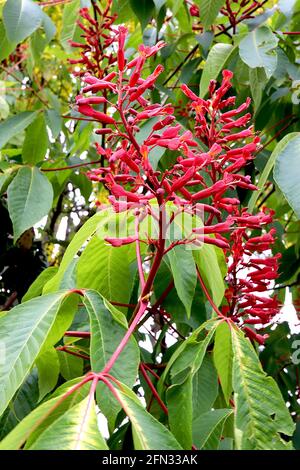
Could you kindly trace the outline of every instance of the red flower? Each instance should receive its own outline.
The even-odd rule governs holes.
[[[272,213],[262,212],[253,217],[244,210],[242,214],[233,218],[242,226],[234,230],[230,237],[232,242],[231,251],[229,258],[227,281],[229,285],[225,295],[229,306],[223,306],[223,311],[234,321],[241,325],[262,325],[270,322],[275,315],[279,313],[280,306],[276,296],[272,298],[261,294],[263,292],[269,292],[272,286],[271,282],[278,277],[278,271],[279,267],[278,262],[280,255],[271,255],[271,249],[274,242],[275,228],[259,236],[250,238],[247,233],[247,229],[254,228],[262,230],[265,225],[272,219]],[[262,344],[267,336],[263,336],[259,335],[248,327],[244,327],[244,331],[250,338],[255,340]]]

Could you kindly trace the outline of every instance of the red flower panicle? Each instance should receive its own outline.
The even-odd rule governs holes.
[[[219,24],[215,26],[218,31],[219,29],[219,34],[224,32],[228,34],[227,31],[232,28],[234,34],[238,25],[243,21],[249,20],[255,17],[255,14],[260,12],[264,5],[266,1],[240,0],[226,0],[220,11],[220,14],[228,18],[229,24],[229,28],[224,24]],[[190,0],[185,0],[187,5],[189,8],[190,15],[197,19],[193,25],[193,31],[203,31],[203,25],[201,19],[201,12],[197,4]]]
[[[127,62],[125,52],[127,30],[121,25],[118,30],[118,73],[110,73],[98,79],[89,73],[82,76],[85,86],[76,100],[79,112],[107,127],[95,131],[107,136],[105,148],[97,143],[97,150],[104,163],[101,167],[87,172],[90,180],[104,183],[110,193],[109,200],[116,212],[134,210],[135,217],[139,217],[141,209],[155,219],[152,202],[156,202],[160,208],[171,202],[182,212],[195,215],[200,206],[204,214],[203,226],[194,228],[191,235],[194,242],[209,243],[223,249],[228,255],[228,272],[227,281],[229,285],[226,295],[228,305],[223,308],[223,313],[242,326],[247,334],[261,343],[264,339],[247,325],[266,324],[278,311],[277,299],[262,295],[276,278],[278,269],[278,256],[272,257],[269,253],[274,240],[274,230],[252,237],[251,230],[261,230],[272,221],[272,214],[266,211],[252,216],[244,210],[239,211],[240,200],[231,193],[239,187],[251,190],[256,190],[249,177],[244,175],[243,169],[254,157],[259,145],[259,140],[249,122],[251,117],[247,110],[250,104],[250,99],[234,110],[235,96],[227,96],[231,86],[232,73],[224,69],[222,84],[218,87],[216,81],[211,81],[209,88],[210,97],[206,100],[198,97],[186,85],[182,85],[182,91],[190,101],[189,107],[194,114],[195,124],[193,132],[185,129],[175,122],[174,110],[171,104],[151,104],[148,97],[164,68],[160,65],[146,77],[144,68],[147,58],[155,54],[165,45],[161,41],[154,47],[140,46],[137,57]],[[155,169],[151,157],[160,147],[175,152],[175,163],[166,170]],[[137,232],[135,236],[122,238],[107,238],[114,247],[135,242],[140,239]],[[149,119],[153,120],[148,134],[141,141],[139,134],[141,126]],[[168,251],[178,244],[190,243],[191,238],[187,237],[169,244]],[[157,241],[149,238],[148,243],[158,247]],[[247,276],[239,276],[243,270],[247,272]],[[110,102],[107,97],[106,90],[110,92]]]
[[[99,78],[105,75],[110,67],[116,64],[117,60],[113,45],[117,43],[117,31],[113,25],[118,15],[111,13],[112,0],[106,1],[100,1],[99,5],[95,2],[93,3],[94,17],[89,13],[89,8],[81,8],[79,12],[80,18],[77,23],[82,31],[81,37],[84,38],[82,42],[69,41],[71,46],[80,50],[80,58],[69,60],[70,64],[78,66],[78,70],[72,72],[74,75],[81,76],[88,72]]]
[[[276,230],[273,228],[267,232],[266,225],[272,222],[273,212],[265,210],[254,216],[243,210],[241,214],[235,217],[235,221],[240,226],[231,233],[231,250],[228,259],[228,272],[226,280],[228,287],[225,293],[227,303],[222,310],[224,314],[243,327],[246,334],[260,344],[263,344],[268,335],[261,335],[252,330],[248,325],[264,325],[270,323],[275,315],[279,313],[280,305],[276,296],[272,298],[268,295],[278,275],[280,253],[272,256],[272,247],[275,241],[274,237]],[[251,230],[260,231],[259,235],[251,236]]]

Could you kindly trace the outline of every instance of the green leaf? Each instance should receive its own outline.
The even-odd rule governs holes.
[[[91,236],[95,234],[98,228],[106,224],[108,220],[109,215],[109,211],[101,211],[90,217],[87,221],[74,236],[72,240],[69,244],[65,252],[63,257],[58,271],[56,275],[45,285],[44,292],[48,292],[57,290],[59,288],[65,273],[69,266],[72,262],[74,258],[82,247],[87,241]]]
[[[18,167],[16,166],[10,166],[4,173],[0,173],[0,194],[3,194],[5,191],[6,193],[7,188],[15,176],[18,170]]]
[[[67,392],[82,379],[77,377],[77,379],[66,383],[59,387],[52,396],[51,398],[36,408],[21,421],[0,443],[0,450],[16,450],[23,446],[27,439],[29,447],[45,429],[68,409],[86,397],[90,384],[86,384],[75,392],[62,400],[63,395]]]
[[[43,29],[44,29],[47,43],[48,43],[52,40],[56,33],[56,27],[52,20],[51,19],[47,14],[43,13],[42,23]]]
[[[37,114],[37,112],[25,111],[21,113],[11,117],[7,119],[0,124],[0,148],[3,148],[6,143],[13,137],[19,134],[33,122]]]
[[[37,298],[16,306],[6,315],[0,318],[0,342],[3,346],[3,350],[5,355],[5,362],[0,364],[0,416],[17,390],[22,383],[29,371],[40,351],[55,320],[60,305],[66,293],[64,292],[57,292],[57,293]]]
[[[22,167],[8,188],[8,209],[13,224],[14,236],[15,241],[28,229],[41,220],[51,209],[53,197],[53,191],[52,186],[45,175],[43,175],[39,169],[35,167]]]
[[[121,389],[114,388],[116,394],[126,414],[131,422],[135,450],[181,450],[181,447],[175,438],[165,426],[164,426],[144,409],[134,393],[123,384],[121,384]]]
[[[195,293],[195,289],[197,281],[197,275],[192,251],[185,249],[187,248],[183,245],[176,246],[167,253],[170,263],[175,285],[176,291],[186,310],[187,316],[190,317],[192,301]]]
[[[217,450],[220,444],[220,440],[225,422],[228,418],[233,412],[231,409],[218,409],[209,411],[199,416],[193,423],[193,441],[196,446],[199,450]]]
[[[83,374],[83,360],[82,358],[71,355],[66,352],[62,351],[58,351],[58,358],[59,362],[60,372],[62,376],[65,380],[71,380]]]
[[[214,22],[220,10],[225,3],[225,0],[198,0],[198,3],[200,12],[200,16],[201,24],[203,25],[204,29],[208,29]]]
[[[236,52],[237,49],[233,46],[229,44],[217,43],[211,49],[209,53],[201,76],[200,85],[200,97],[204,98],[208,91],[210,80],[215,79],[217,80],[218,76],[225,67],[227,63],[233,56]]]
[[[29,449],[32,450],[104,450],[108,449],[105,441],[101,435],[98,426],[94,400],[89,396],[70,409],[55,421],[43,432]]]
[[[291,149],[294,149],[293,141],[299,139],[299,133],[292,133],[285,136],[277,145],[270,156],[261,174],[257,185],[259,189],[253,192],[249,201],[248,208],[249,212],[253,212],[257,201],[259,197],[264,189],[264,186],[272,170],[275,163],[279,158],[280,155],[282,155],[280,158],[280,167],[281,167],[283,159],[286,160],[286,158],[292,158],[287,156],[286,151],[287,147],[291,152]],[[274,177],[277,183],[278,172],[279,164],[277,164],[276,171],[276,177],[274,172]],[[292,150],[291,156],[294,154],[294,159],[297,158],[294,153],[296,151]],[[293,171],[297,173],[297,165]],[[285,168],[284,171],[288,171],[289,168]],[[291,147],[288,145],[291,140]],[[292,195],[293,199],[296,195],[297,191],[296,194]],[[289,181],[286,182],[289,183]]]
[[[132,10],[138,19],[141,24],[141,27],[143,31],[147,25],[152,17],[155,11],[155,5],[152,0],[130,0],[130,5],[132,9]]]
[[[231,330],[234,355],[233,364],[233,383],[235,407],[235,436],[237,449],[242,450],[287,450],[292,448],[290,443],[288,443],[281,438],[280,433],[291,436],[294,430],[294,424],[276,383],[273,378],[267,376],[263,370],[256,353],[250,341],[246,338],[242,332],[233,326]]]
[[[229,327],[226,322],[221,322],[216,330],[215,340],[213,353],[214,361],[219,377],[220,382],[226,403],[228,404],[232,391],[232,366],[233,356],[231,340],[231,335]]]
[[[280,189],[298,218],[300,220],[300,196],[299,192],[300,180],[299,152],[300,148],[300,133],[293,133],[284,137],[280,143],[276,147],[272,155],[276,153],[275,157],[274,178]]]
[[[58,357],[57,352],[52,346],[52,348],[39,355],[36,361],[36,365],[38,370],[38,378],[39,388],[39,401],[41,401],[47,394],[53,390],[56,385],[58,380],[60,367]]]
[[[169,374],[171,373],[172,383],[182,383],[190,372],[193,376],[201,366],[208,346],[213,336],[218,323],[214,318],[202,324],[195,330],[193,332],[189,338],[188,338],[179,345],[169,360],[165,369],[158,383],[158,389],[159,393],[162,393],[164,384]],[[205,331],[206,335],[204,339],[201,335],[203,335],[206,328],[210,331]]]
[[[239,53],[242,60],[251,68],[255,68],[259,67],[263,67],[267,76],[269,79],[277,67],[277,54],[275,50],[279,40],[269,27],[264,25],[248,33],[246,37],[243,38],[239,45]]]
[[[197,266],[205,284],[207,288],[211,291],[213,300],[216,305],[219,306],[223,300],[225,289],[224,276],[221,270],[225,263],[225,257],[223,252],[221,249],[210,244],[204,244],[200,250],[193,251],[193,253]]]
[[[51,131],[53,137],[55,140],[58,136],[61,130],[62,126],[62,119],[58,111],[54,109],[49,109],[48,111],[47,109],[45,116],[46,122]]]
[[[22,301],[23,302],[27,301],[42,294],[43,288],[46,282],[52,278],[57,272],[58,268],[55,266],[50,266],[42,271],[39,275],[34,281],[29,288],[25,295],[23,296]]]
[[[97,290],[109,300],[117,301],[123,303],[129,302],[133,284],[133,278],[135,271],[131,269],[130,263],[132,250],[135,250],[133,245],[128,245],[120,247],[113,247],[103,240],[95,236],[87,245],[78,261],[77,270],[77,288],[88,288]]]
[[[190,374],[182,384],[176,384],[172,385],[167,389],[166,398],[168,410],[168,418],[170,429],[180,444],[185,449],[191,449],[193,443],[192,436],[192,417],[193,413],[192,390],[192,377]]]
[[[132,10],[130,6],[130,0],[113,0],[112,9],[112,13],[117,13],[117,17],[116,22],[117,24],[124,23],[126,22],[128,18],[132,16]]]
[[[49,142],[48,141],[48,135],[46,127],[45,119],[43,115],[39,114],[36,118],[33,123],[29,125],[27,129],[22,151],[22,159],[24,163],[32,164],[33,165],[43,160],[46,154]]]
[[[62,23],[62,27],[60,40],[63,47],[67,52],[71,52],[72,49],[69,43],[72,39],[73,41],[77,25],[76,20],[78,19],[78,15],[80,7],[80,0],[74,0],[69,3],[65,4],[63,12]]]
[[[46,340],[43,346],[41,353],[45,352],[51,347],[55,345],[63,336],[65,332],[71,325],[75,315],[78,309],[78,305],[80,297],[78,294],[73,294],[65,296],[61,304],[58,312],[56,316],[55,321],[52,326],[49,332]],[[69,289],[64,289],[60,289],[68,292]]]
[[[156,11],[159,12],[159,11],[162,7],[163,6],[166,4],[167,0],[153,0],[156,8]]]
[[[7,0],[3,9],[3,17],[8,39],[17,43],[21,42],[30,35],[40,26],[43,19],[43,12],[37,3],[36,3],[31,0]]]
[[[215,329],[216,323],[207,334],[205,338],[198,338],[203,330],[202,326],[196,330],[186,341],[179,346],[167,366],[158,384],[158,389],[161,394],[163,391],[162,385],[169,370],[172,384],[167,390],[166,397],[168,407],[170,428],[179,443],[186,449],[192,448],[192,424],[193,416],[198,415],[203,408],[206,411],[205,403],[209,408],[214,403],[218,390],[218,385],[216,372],[210,359],[204,357],[208,346],[213,336]]]
[[[96,372],[100,372],[113,354],[123,338],[127,330],[127,323],[123,314],[107,302],[104,299],[97,291],[87,290],[83,301],[89,314],[91,327],[91,334],[90,353],[92,370]],[[115,378],[123,382],[130,387],[133,386],[137,376],[139,363],[139,350],[135,340],[132,336],[112,368],[111,373]],[[105,385],[99,384],[97,388],[97,392],[98,402],[102,412],[106,415],[112,427],[120,407]]]
[[[9,41],[7,37],[5,29],[2,20],[0,23],[0,61],[4,60],[5,59],[13,52],[15,48],[17,43],[14,41]]]
[[[0,422],[0,439],[2,439],[22,420],[36,407],[39,399],[38,378],[37,370],[33,368],[33,371],[28,375],[23,383],[17,392],[2,416]]]
[[[250,84],[251,94],[253,98],[255,106],[255,111],[257,111],[260,106],[262,98],[263,91],[268,79],[265,72],[264,68],[260,67],[261,68],[249,68],[249,80]]]
[[[212,359],[210,353],[206,353],[203,359],[203,361],[200,367],[194,375],[193,378],[193,419],[196,419],[199,415],[211,410],[217,397],[218,393],[218,377],[217,372]]]

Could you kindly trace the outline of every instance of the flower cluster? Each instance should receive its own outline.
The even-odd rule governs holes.
[[[248,20],[254,17],[254,13],[258,10],[263,7],[264,1],[242,0],[226,0],[220,11],[221,14],[228,18],[229,24],[235,33],[237,25],[243,21]],[[186,0],[186,2],[189,7],[189,11],[191,16],[195,18],[198,18],[198,22],[193,25],[193,30],[198,31],[202,31],[203,27],[201,23],[201,12],[197,4],[190,0]],[[222,24],[216,26],[220,31],[220,33],[227,32],[226,26]]]
[[[277,257],[268,256],[268,252],[274,240],[273,231],[252,238],[248,231],[260,229],[272,221],[272,214],[266,211],[254,216],[239,208],[240,202],[236,195],[236,188],[255,190],[250,178],[242,173],[247,163],[252,160],[259,146],[259,139],[249,123],[251,116],[247,111],[250,104],[250,99],[235,109],[235,97],[228,95],[231,85],[232,73],[224,69],[222,83],[218,88],[216,81],[210,82],[208,99],[198,98],[187,85],[182,85],[182,91],[190,101],[189,106],[195,120],[194,132],[185,129],[175,122],[174,109],[170,104],[152,104],[147,97],[163,70],[161,64],[146,77],[142,73],[146,60],[165,46],[161,41],[153,47],[140,46],[138,56],[128,62],[125,58],[126,29],[120,25],[118,32],[118,49],[117,58],[118,72],[113,72],[99,78],[87,73],[82,77],[85,85],[76,102],[80,113],[106,126],[95,131],[107,136],[105,148],[97,143],[97,150],[106,164],[87,173],[92,181],[102,182],[110,192],[109,200],[116,212],[132,210],[137,218],[142,210],[154,218],[153,201],[161,207],[171,203],[180,211],[195,215],[200,206],[203,213],[203,225],[192,228],[193,241],[212,244],[231,254],[228,258],[229,267],[227,281],[229,285],[226,295],[228,306],[224,308],[224,314],[239,324],[244,316],[243,324],[267,323],[278,310],[277,300],[255,295],[256,291],[260,293],[269,288],[270,281],[277,277]],[[167,149],[174,154],[174,163],[167,169],[156,169],[151,158],[161,149]],[[138,225],[134,236],[107,239],[114,247],[139,241]],[[146,120],[149,131],[141,141],[138,134]],[[245,325],[245,333],[261,342],[262,338]],[[159,250],[161,241],[148,238],[148,242]],[[241,269],[248,269],[246,279],[239,276]],[[190,237],[184,237],[178,243],[190,243]],[[112,98],[109,102],[106,93],[109,89]],[[173,242],[168,250],[177,244]]]
[[[81,8],[79,12],[81,18],[76,22],[82,31],[83,42],[78,42],[70,41],[71,46],[80,50],[80,58],[76,59],[69,59],[69,63],[78,66],[79,70],[73,72],[74,75],[81,76],[88,72],[99,78],[106,74],[109,68],[117,62],[114,46],[117,40],[117,31],[113,26],[118,14],[111,14],[112,0],[104,2],[103,6],[93,3],[94,13],[94,17],[91,16],[88,8]]]
[[[228,18],[230,24],[234,31],[237,24],[243,21],[248,20],[254,18],[253,14],[259,9],[263,7],[264,1],[242,0],[226,0],[225,5],[221,8],[221,13]]]
[[[256,215],[251,215],[244,210],[234,218],[238,226],[231,234],[230,238],[232,242],[230,254],[228,261],[228,272],[226,280],[228,285],[225,295],[227,303],[222,309],[223,314],[229,317],[243,327],[246,334],[260,344],[263,344],[268,335],[261,335],[253,331],[248,325],[264,325],[270,323],[273,317],[279,313],[280,305],[276,296],[271,298],[268,294],[278,276],[280,254],[272,255],[272,246],[275,241],[274,235],[277,231],[273,228],[268,231],[264,228],[273,220],[273,212],[266,209]],[[251,230],[261,231],[258,236],[251,236]]]

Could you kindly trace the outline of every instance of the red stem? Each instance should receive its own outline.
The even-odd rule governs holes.
[[[142,364],[144,368],[148,371],[158,380],[160,379],[159,375],[154,372],[146,363],[142,363],[141,366]]]
[[[125,307],[130,308],[136,308],[137,305],[135,304],[129,304],[120,302],[110,301],[108,302],[115,306]]]
[[[76,331],[66,331],[64,335],[64,336],[73,337],[86,338],[90,338],[91,334],[90,332]]]
[[[63,167],[55,168],[41,168],[41,171],[46,172],[51,172],[68,170],[70,169],[82,167],[95,164],[100,164],[101,162],[101,160],[96,160],[98,161],[87,162],[71,165]]]
[[[168,415],[168,410],[167,408],[161,399],[151,380],[149,378],[143,364],[141,362],[140,366],[140,370],[143,376],[153,395],[156,399],[159,405],[166,415]]]
[[[197,275],[201,286],[207,298],[213,309],[217,314],[220,317],[224,318],[224,316],[220,311],[216,305],[211,297],[209,292],[202,278],[198,268],[197,269]]]
[[[77,357],[88,360],[90,360],[90,357],[86,355],[72,351],[65,346],[60,346],[62,347],[57,347],[56,350],[64,352],[74,356]]]
[[[104,368],[102,373],[107,373],[109,372],[127,344],[129,340],[131,335],[134,331],[139,321],[142,317],[148,305],[148,302],[142,301],[133,321],[132,322],[127,331],[125,335],[121,341],[111,357]]]
[[[140,216],[136,215],[135,222],[135,235],[137,239],[136,240],[136,254],[138,269],[139,276],[141,288],[143,291],[145,284],[145,280],[142,262],[141,251],[140,252],[139,232],[139,217]]]

